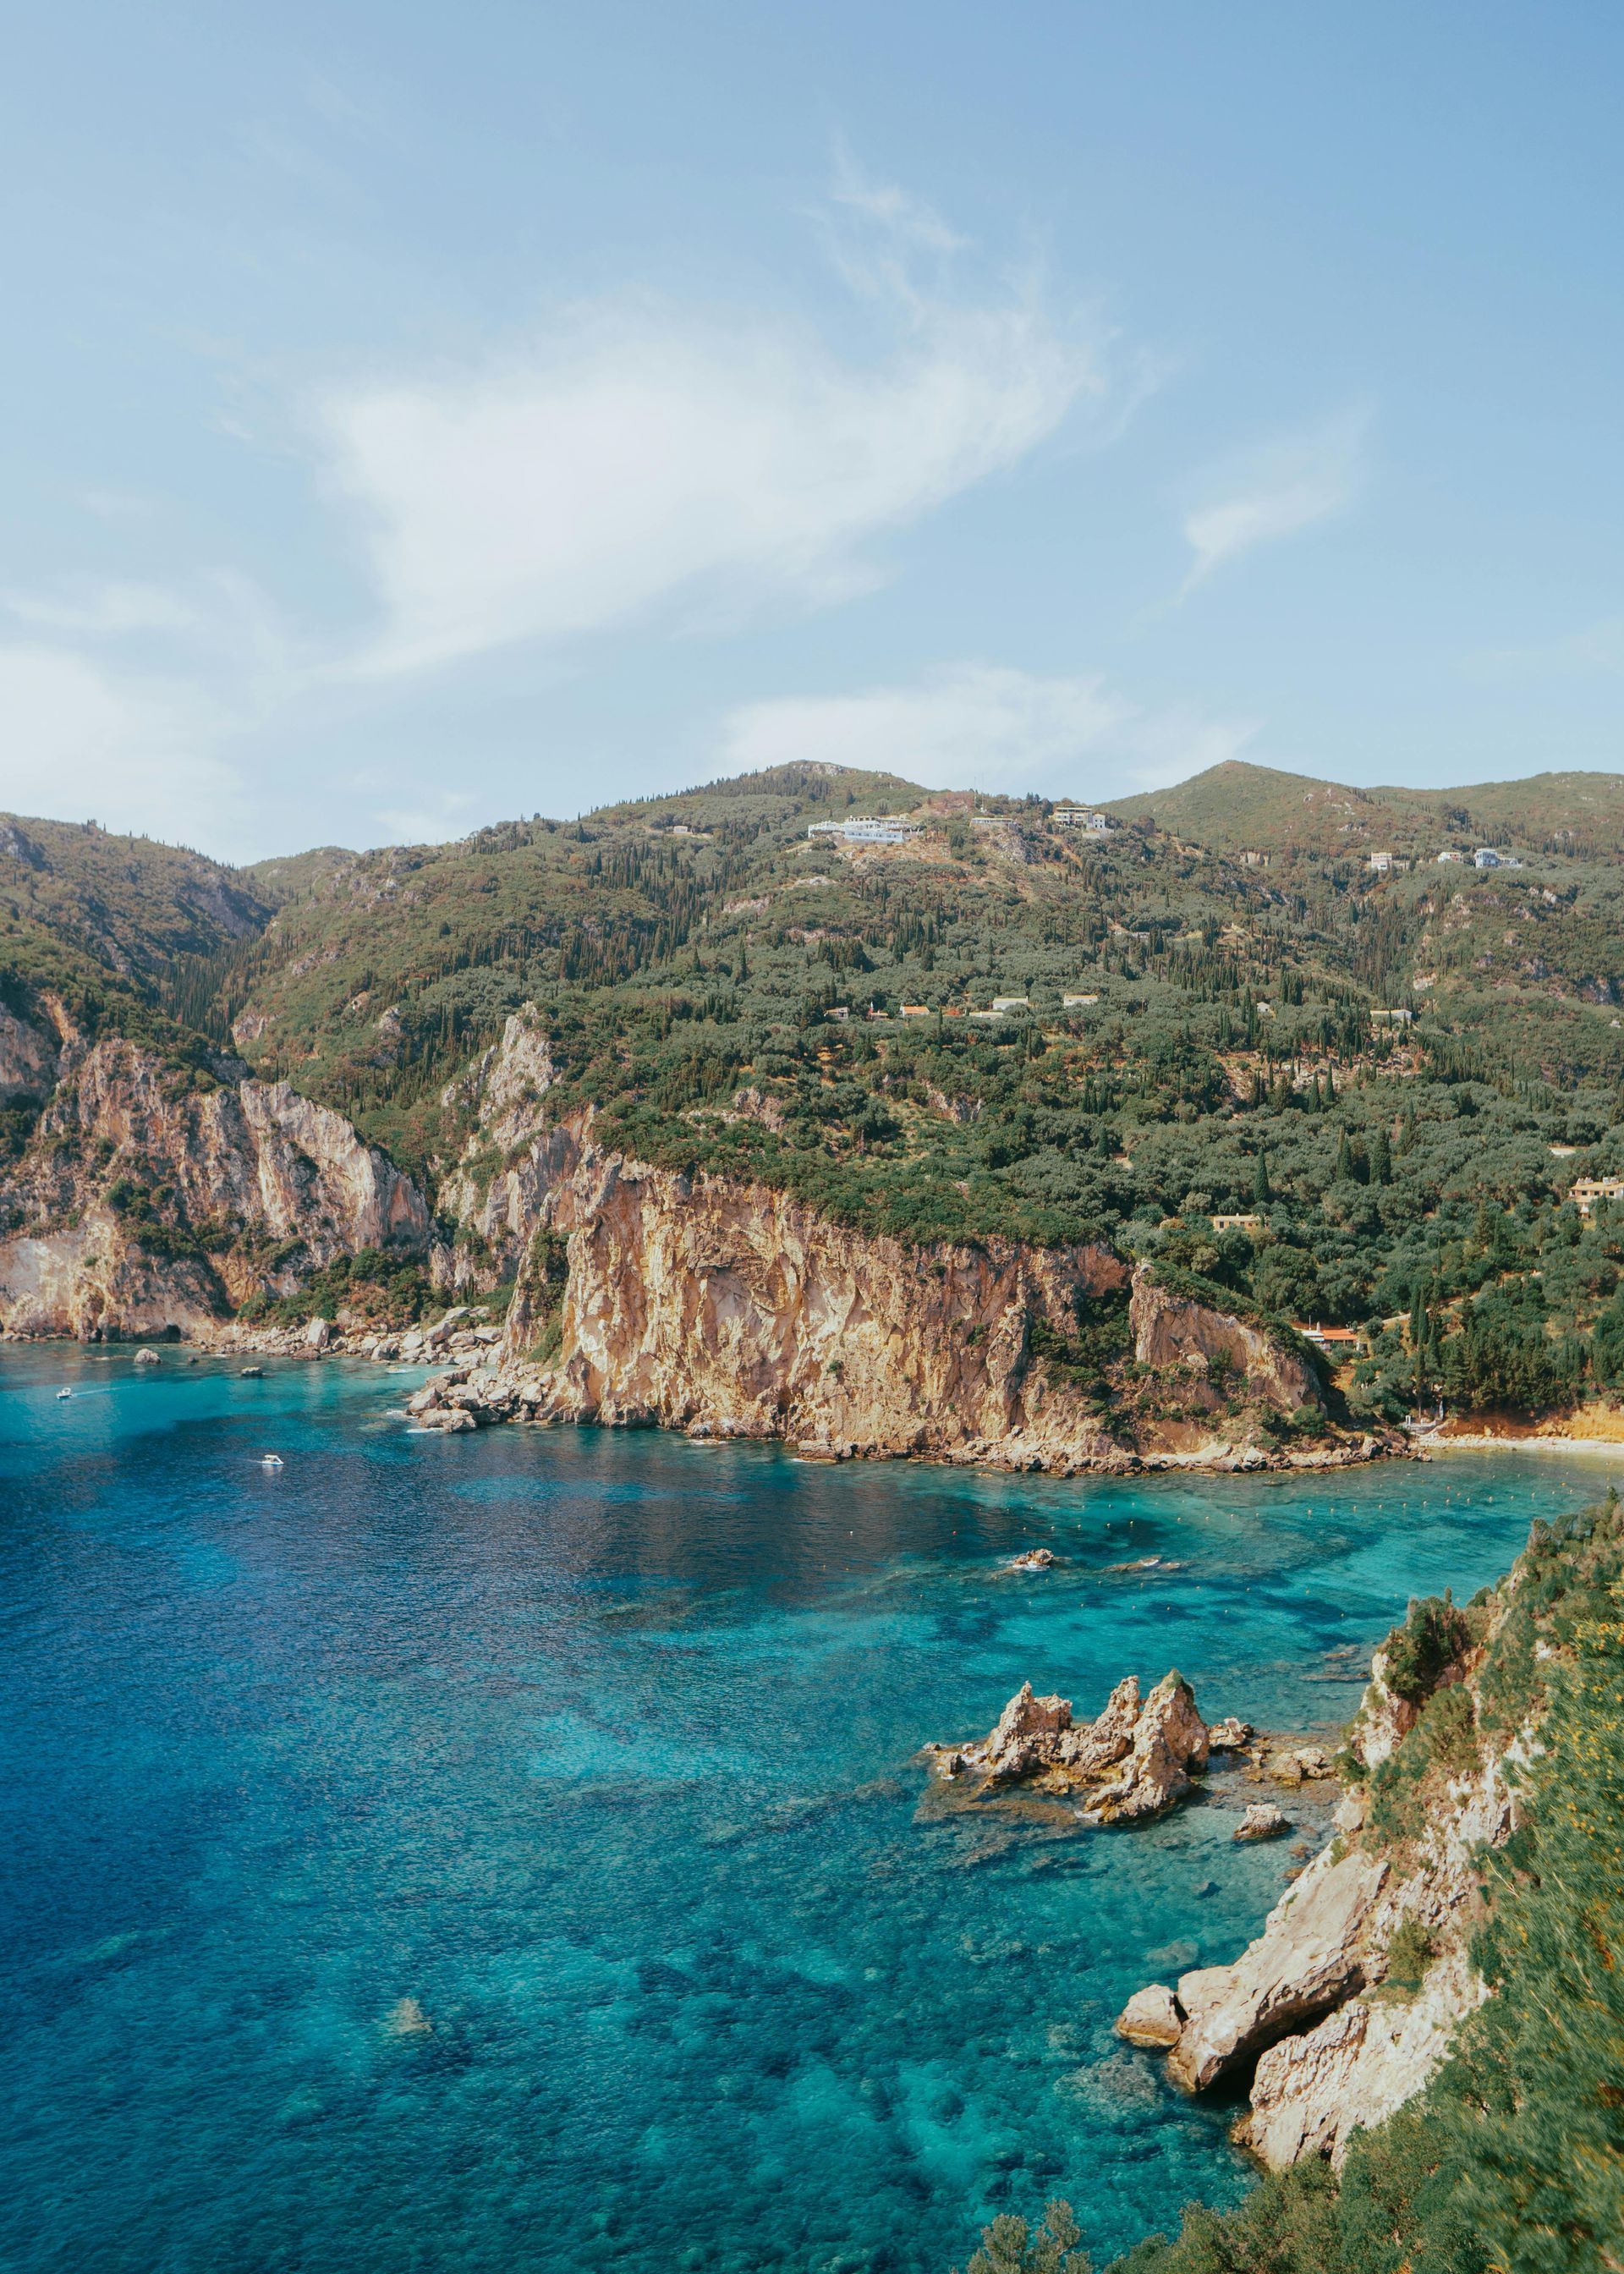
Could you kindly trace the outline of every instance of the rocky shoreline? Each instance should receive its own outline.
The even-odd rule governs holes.
[[[1345,1786],[1333,1820],[1336,1835],[1294,1879],[1257,1937],[1232,1964],[1199,1969],[1135,1992],[1115,2025],[1128,2042],[1165,2052],[1169,2079],[1192,2093],[1250,2072],[1248,2110],[1233,2128],[1235,2142],[1272,2170],[1317,2156],[1340,2165],[1356,2128],[1374,2127],[1424,2088],[1446,2056],[1455,2029],[1488,1995],[1470,1961],[1471,1936],[1483,1916],[1480,1856],[1505,1842],[1517,1824],[1516,1777],[1532,1741],[1530,1733],[1469,1746],[1463,1732],[1481,1726],[1480,1682],[1516,1582],[1500,1593],[1477,1641],[1462,1616],[1444,1607],[1449,1647],[1436,1656],[1419,1698],[1410,1681],[1395,1689],[1395,1637],[1380,1651],[1339,1766]],[[1419,1726],[1432,1701],[1453,1690],[1455,1734],[1440,1753],[1439,1735]],[[1411,1816],[1395,1823],[1391,1796],[1413,1779]]]
[[[957,1442],[793,1436],[759,1416],[690,1419],[582,1405],[561,1393],[557,1373],[504,1358],[505,1332],[477,1301],[452,1306],[436,1321],[403,1329],[383,1330],[318,1318],[300,1327],[274,1327],[238,1321],[193,1329],[183,1337],[152,1337],[138,1346],[158,1353],[184,1351],[227,1358],[313,1359],[339,1356],[392,1366],[431,1365],[438,1369],[408,1402],[414,1420],[423,1427],[455,1434],[506,1422],[666,1427],[696,1442],[783,1442],[798,1459],[835,1463],[865,1459],[922,1458],[955,1465],[1059,1475],[1153,1473],[1178,1471],[1238,1474],[1278,1471],[1319,1472],[1410,1455],[1414,1449],[1395,1433],[1367,1433],[1305,1448],[1208,1442],[1184,1450],[1133,1450],[1100,1441],[1085,1449],[1062,1448],[1019,1432],[1003,1440],[974,1435]],[[64,1337],[0,1330],[0,1347],[68,1340]]]

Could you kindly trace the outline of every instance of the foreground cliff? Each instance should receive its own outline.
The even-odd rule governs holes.
[[[1136,2274],[1183,2274],[1265,2265],[1278,2274],[1488,2274],[1488,2269],[1613,2269],[1624,2257],[1624,1513],[1615,1497],[1558,1529],[1538,1525],[1507,1581],[1461,1611],[1447,1600],[1417,1606],[1383,1648],[1348,1749],[1345,1828],[1271,1914],[1263,1933],[1233,1965],[1187,1973],[1168,1996],[1177,2030],[1168,2065],[1186,2090],[1250,2073],[1250,2107],[1236,2135],[1274,2174],[1236,2212],[1191,2211],[1177,2240],[1153,2240],[1123,2263]]]

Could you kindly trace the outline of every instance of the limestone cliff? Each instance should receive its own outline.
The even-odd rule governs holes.
[[[921,1454],[1061,1472],[1181,1462],[1251,1467],[1280,1457],[1259,1420],[1319,1406],[1313,1370],[1260,1328],[1168,1293],[1127,1265],[1104,1243],[1037,1250],[1010,1239],[920,1246],[841,1227],[791,1195],[760,1184],[658,1168],[604,1146],[590,1107],[551,1113],[552,1063],[534,1011],[527,1005],[466,1078],[461,1095],[471,1131],[439,1195],[493,1269],[518,1272],[491,1415],[680,1427],[693,1434],[786,1438],[822,1454]],[[1083,1320],[1124,1312],[1135,1387],[1116,1412],[1067,1360]],[[462,1240],[436,1258],[440,1277],[461,1289],[470,1280]],[[1374,1449],[1333,1437],[1294,1457],[1341,1460]]]
[[[49,1001],[28,1021],[12,1016],[0,1034],[0,1084],[46,1100],[20,1156],[0,1179],[0,1328],[13,1334],[117,1337],[201,1331],[258,1291],[288,1291],[306,1271],[365,1246],[425,1252],[431,1224],[423,1194],[376,1148],[364,1144],[344,1117],[223,1060],[216,1076],[175,1065],[129,1040],[88,1040]]]
[[[1338,1812],[1339,1834],[1289,1888],[1257,1938],[1233,1964],[1187,1972],[1167,1995],[1178,2028],[1168,2058],[1171,2075],[1195,2091],[1233,2074],[1252,2072],[1249,2112],[1236,2127],[1236,2139],[1274,2169],[1317,2154],[1340,2164],[1356,2127],[1372,2127],[1425,2087],[1446,2055],[1455,2028],[1487,1994],[1471,1963],[1471,1939],[1482,1919],[1481,1857],[1507,1840],[1517,1821],[1519,1772],[1529,1756],[1529,1730],[1507,1722],[1499,1669],[1515,1653],[1501,1638],[1516,1603],[1516,1575],[1469,1619],[1448,1604],[1417,1606],[1380,1653],[1345,1756],[1350,1788]]]

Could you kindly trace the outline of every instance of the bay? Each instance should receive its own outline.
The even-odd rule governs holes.
[[[37,1347],[0,1356],[0,2263],[21,2274],[392,2274],[611,2268],[632,2274],[945,2274],[992,2213],[1068,2195],[1098,2261],[1176,2218],[1184,2200],[1234,2201],[1250,2179],[1224,2137],[1234,2108],[1185,2100],[1109,2034],[1112,2014],[1145,1978],[1234,1956],[1285,1883],[1289,1847],[1234,1848],[1235,1780],[1154,1826],[1091,1834],[1060,1810],[942,1811],[914,1758],[922,1741],[980,1734],[1023,1677],[1094,1710],[1120,1675],[1183,1670],[1209,1715],[1327,1733],[1354,1707],[1369,1649],[1416,1592],[1470,1593],[1504,1570],[1530,1524],[1604,1492],[1624,1462],[1467,1457],[1304,1478],[1041,1480],[916,1465],[807,1466],[771,1447],[702,1448],[658,1434],[503,1429],[446,1441],[390,1414],[417,1378],[340,1362],[277,1364],[250,1382],[225,1363]],[[1002,1566],[1032,1545],[1055,1551],[1053,1570],[1016,1577]]]

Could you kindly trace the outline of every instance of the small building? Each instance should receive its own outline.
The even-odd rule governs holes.
[[[900,1005],[900,1015],[904,1018],[921,1018],[930,1016],[929,1006],[922,1004],[905,1003]]]
[[[1356,1329],[1322,1326],[1316,1323],[1299,1325],[1297,1329],[1305,1339],[1319,1348],[1337,1351],[1344,1351],[1358,1344],[1359,1337]]]
[[[1411,1008],[1401,1006],[1393,1008],[1372,1009],[1371,1017],[1372,1025],[1404,1028],[1413,1023],[1415,1013]]]
[[[1598,1178],[1578,1178],[1569,1188],[1568,1196],[1575,1203],[1582,1215],[1588,1216],[1598,1201],[1613,1201],[1624,1197],[1624,1177]]]
[[[1062,998],[1063,1007],[1070,1008],[1096,1005],[1101,998],[1097,992],[1064,992]]]
[[[1263,1229],[1263,1219],[1255,1213],[1214,1214],[1209,1220],[1215,1233],[1237,1231],[1244,1232],[1250,1236],[1256,1236]]]
[[[1114,825],[1109,817],[1102,811],[1067,805],[1055,808],[1052,818],[1055,824],[1061,827],[1082,829],[1091,833],[1102,835],[1108,832]]]
[[[831,1019],[842,1021],[849,1020],[850,1013],[849,1005],[831,1005],[825,1015]]]
[[[1026,995],[994,997],[990,1007],[994,1013],[1007,1013],[1029,1007],[1029,998]]]
[[[1367,869],[1372,872],[1382,875],[1390,874],[1395,865],[1394,856],[1390,852],[1378,851],[1370,853],[1367,858]]]
[[[1473,855],[1473,864],[1477,870],[1484,870],[1498,869],[1504,864],[1498,850],[1492,847],[1477,847]]]
[[[1435,864],[1460,863],[1464,857],[1459,849],[1454,848],[1445,848],[1435,855]]]
[[[1240,857],[1243,864],[1249,868],[1266,868],[1269,863],[1270,855],[1266,852],[1252,849],[1246,849],[1242,852]]]
[[[1548,1151],[1553,1157],[1560,1158],[1570,1157],[1581,1149],[1577,1146],[1553,1143],[1549,1145]]]
[[[836,821],[820,821],[808,825],[808,839],[833,838],[852,844],[902,844],[918,833],[921,825],[904,816],[853,817]]]

